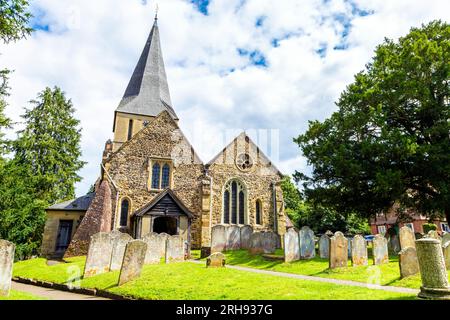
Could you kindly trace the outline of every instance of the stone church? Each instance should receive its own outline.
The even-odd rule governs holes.
[[[101,172],[93,192],[74,200],[56,204],[48,208],[41,254],[48,257],[76,256],[86,254],[91,236],[99,231],[106,232],[116,229],[130,234],[135,238],[140,238],[150,232],[176,234],[183,236],[188,248],[201,249],[207,252],[210,247],[211,228],[216,224],[233,225],[250,225],[255,230],[273,230],[282,237],[286,230],[286,220],[280,183],[283,176],[252,140],[244,132],[238,136],[215,157],[207,163],[203,163],[179,127],[179,120],[171,100],[161,47],[157,16],[145,46],[120,103],[113,115],[113,139],[106,142],[101,165]]]

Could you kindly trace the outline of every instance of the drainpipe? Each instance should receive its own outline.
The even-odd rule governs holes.
[[[274,216],[274,220],[273,227],[275,233],[278,234],[278,221],[277,206],[277,202],[276,187],[276,183],[272,181],[273,202],[273,206],[274,210],[273,212]]]

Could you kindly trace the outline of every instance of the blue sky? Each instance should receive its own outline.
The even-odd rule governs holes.
[[[375,48],[385,37],[396,38],[406,34],[410,28],[438,18],[450,21],[450,2],[442,0],[398,0],[394,1],[362,0],[210,0],[159,0],[159,22],[163,51],[172,99],[181,127],[204,162],[210,161],[239,131],[246,130],[284,173],[291,174],[296,170],[309,172],[306,161],[292,140],[306,130],[309,120],[323,120],[336,110],[335,102],[339,95],[371,58]],[[113,112],[119,103],[152,25],[157,1],[127,0],[76,0],[34,0],[33,7],[35,32],[31,38],[2,48],[0,68],[7,67],[15,70],[11,80],[12,92],[6,112],[14,120],[20,122],[20,115],[30,99],[47,86],[59,85],[73,101],[77,117],[81,120],[83,160],[88,163],[80,173],[84,180],[77,185],[77,195],[84,194],[99,175],[102,151],[106,140],[112,137]]]

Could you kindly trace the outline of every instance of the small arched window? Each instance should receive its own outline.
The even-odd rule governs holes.
[[[160,167],[159,163],[155,163],[152,168],[152,180],[151,185],[152,189],[159,189],[160,183]]]
[[[128,199],[124,199],[121,204],[120,224],[121,227],[126,227],[128,224],[129,206],[129,201]]]
[[[164,189],[169,187],[170,179],[170,168],[169,164],[165,164],[163,167],[162,172],[162,181],[161,188]]]
[[[132,140],[131,139],[133,135],[133,120],[131,119],[129,120],[128,133],[128,140]]]
[[[256,202],[256,214],[255,221],[256,219],[256,224],[260,225],[262,224],[261,221],[261,211],[262,207],[261,202],[262,201],[258,200]]]
[[[223,223],[228,224],[245,224],[246,222],[247,207],[246,202],[247,196],[246,189],[243,183],[237,180],[231,180],[226,184],[223,195]]]

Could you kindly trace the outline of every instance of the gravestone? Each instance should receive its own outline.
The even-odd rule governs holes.
[[[403,278],[414,275],[418,273],[419,273],[419,266],[415,247],[411,247],[409,246],[399,252],[400,277]]]
[[[251,235],[250,242],[250,246],[249,253],[253,255],[262,254],[264,253],[263,244],[263,236],[261,232],[255,232]]]
[[[348,267],[348,240],[343,233],[338,231],[334,236],[330,238],[330,244],[329,251],[330,255],[329,262],[329,268],[331,269],[344,267]]]
[[[450,267],[450,233],[448,233],[444,235],[442,239],[442,245],[443,253],[445,261],[446,267],[449,271]]]
[[[285,262],[289,262],[296,261],[300,259],[299,240],[299,236],[298,232],[296,232],[294,228],[290,228],[284,235],[284,254]]]
[[[161,235],[156,233],[149,233],[143,237],[142,241],[144,241],[147,245],[147,249],[144,264],[160,264],[162,259],[165,259],[166,246],[166,242],[167,238],[166,234]]]
[[[387,239],[382,235],[381,234],[377,234],[373,239],[373,255],[374,265],[379,265],[387,263],[389,263],[389,257],[388,252]]]
[[[111,235],[108,233],[101,232],[91,236],[84,272],[84,278],[90,277],[99,274],[105,273],[110,271],[111,260],[113,248],[112,244]]]
[[[315,257],[315,247],[314,232],[307,226],[303,226],[299,232],[299,237],[300,255],[300,259],[311,259]]]
[[[240,228],[240,248],[243,249],[249,249],[250,245],[250,239],[253,232],[253,228],[251,226],[245,225]]]
[[[227,230],[226,226],[222,225],[217,225],[213,227],[212,226],[211,237],[211,253],[226,251],[227,235]]]
[[[364,237],[360,235],[356,235],[352,240],[352,265],[355,266],[364,266],[368,265],[368,254],[366,241]]]
[[[141,274],[142,268],[144,264],[147,249],[147,245],[144,241],[138,240],[134,240],[128,242],[126,246],[124,254],[123,261],[120,271],[119,281],[118,285],[120,286],[139,277]]]
[[[320,258],[327,259],[329,258],[329,245],[330,237],[326,234],[324,234],[320,237],[319,242],[319,252]]]
[[[437,231],[435,230],[431,230],[427,233],[426,238],[430,238],[435,239],[440,241],[442,240]]]
[[[233,225],[232,225],[227,228],[227,235],[226,250],[228,251],[235,250],[239,250],[241,245],[240,244],[240,230],[239,226]]]
[[[448,280],[448,276],[441,247],[441,243],[439,240],[431,238],[425,238],[416,241],[417,254],[420,270],[422,282],[421,290],[418,296],[421,298],[430,299],[441,299],[450,300],[450,288]]]
[[[388,250],[389,254],[394,255],[399,255],[397,254],[401,251],[399,237],[396,235],[390,235],[388,239]]]
[[[271,231],[267,231],[261,233],[263,240],[262,247],[263,245],[263,253],[267,254],[271,254],[275,253],[277,246],[277,241],[278,236],[273,232]]]
[[[11,285],[12,274],[14,261],[15,249],[15,244],[11,242],[4,240],[0,240],[0,296],[9,296]]]
[[[125,233],[121,233],[120,235],[116,236],[113,239],[111,236],[112,248],[112,254],[111,258],[110,271],[113,271],[120,270],[122,264],[126,246],[128,242],[132,241],[133,239],[130,235]]]
[[[217,252],[212,254],[207,258],[206,263],[206,267],[224,267],[225,265],[225,256],[223,253]]]
[[[182,237],[178,235],[173,235],[175,236],[171,236],[167,237],[166,248],[166,257],[165,259],[166,263],[183,262],[185,259],[184,245],[184,241]]]
[[[414,232],[408,227],[407,226],[403,226],[400,230],[399,232],[400,244],[401,249],[406,249],[407,247],[411,247],[415,248],[415,241],[416,241]]]

